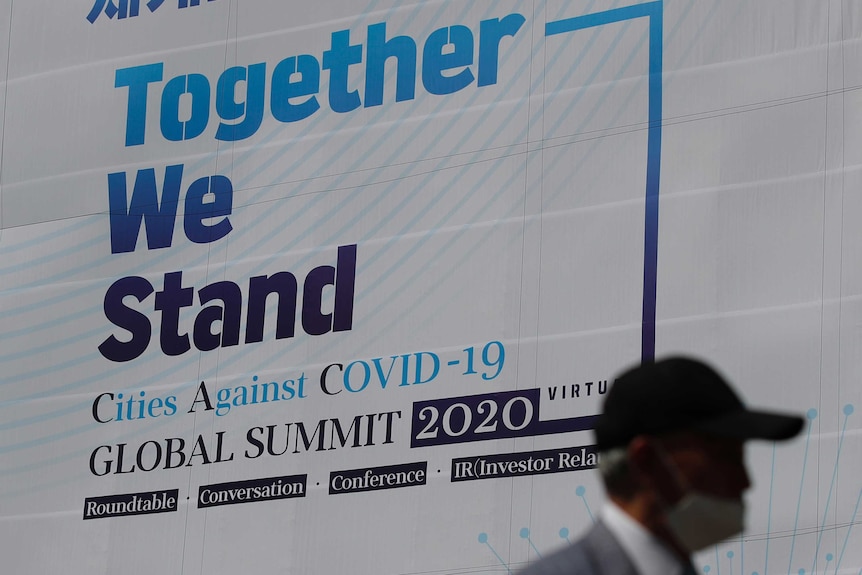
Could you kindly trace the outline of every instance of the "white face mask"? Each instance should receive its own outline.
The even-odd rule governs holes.
[[[681,500],[666,511],[668,525],[678,542],[689,552],[695,552],[742,532],[744,528],[745,507],[741,501],[710,496],[690,489]]]
[[[664,464],[668,467],[685,494],[675,505],[668,506],[665,512],[669,528],[678,542],[689,552],[695,552],[720,542],[743,531],[744,527],[745,506],[741,500],[716,497],[692,489],[677,468],[663,450],[659,448]]]

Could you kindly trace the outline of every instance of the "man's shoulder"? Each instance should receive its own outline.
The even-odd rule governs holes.
[[[616,575],[637,575],[634,567],[609,530],[600,523],[595,526],[583,537],[574,543],[550,554],[520,571],[517,575],[600,575],[606,573],[612,573]]]
[[[518,575],[579,575],[596,573],[590,562],[583,538],[582,539],[574,543],[554,552],[531,564],[523,570],[518,572]]]

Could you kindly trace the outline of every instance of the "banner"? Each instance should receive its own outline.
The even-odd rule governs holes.
[[[751,443],[746,454],[751,476],[746,533],[695,556],[703,573],[859,573],[861,520],[862,296],[862,196],[862,12],[852,0],[637,0],[441,2],[223,0],[0,1],[0,343],[0,555],[8,573],[511,573],[576,538],[599,518],[604,498],[591,427],[616,374],[639,361],[683,352],[715,363],[750,404],[807,415],[801,437],[787,444]]]

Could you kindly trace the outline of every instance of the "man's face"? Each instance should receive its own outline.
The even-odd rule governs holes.
[[[690,552],[739,532],[743,527],[744,514],[743,495],[750,483],[744,460],[743,441],[717,438],[690,432],[678,432],[660,437],[641,435],[631,440],[627,451],[636,486],[629,497],[618,496],[615,500],[633,517],[666,542],[684,559]],[[687,497],[699,494],[710,498]]]
[[[661,448],[671,463],[679,472],[678,477],[666,478],[685,490],[686,488],[719,498],[741,501],[743,494],[750,486],[750,480],[744,463],[744,443],[740,440],[712,437],[690,432],[683,432],[664,437],[660,441]],[[671,501],[678,499],[677,494],[668,492]]]

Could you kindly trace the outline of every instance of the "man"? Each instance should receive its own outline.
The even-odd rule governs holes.
[[[609,500],[598,523],[580,541],[529,566],[521,575],[694,575],[690,554],[743,531],[743,494],[750,484],[743,457],[743,441],[751,439],[783,440],[797,435],[803,424],[802,417],[748,410],[721,376],[704,363],[689,358],[671,358],[630,369],[619,377],[609,391],[595,429],[597,449],[601,452],[600,467]]]

